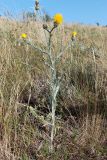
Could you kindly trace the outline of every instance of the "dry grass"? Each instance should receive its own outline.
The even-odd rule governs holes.
[[[53,53],[57,53],[60,49],[60,46],[66,46],[70,38],[70,33],[75,29],[78,33],[77,41],[75,45],[69,48],[63,57],[61,63],[57,66],[58,70],[58,77],[64,70],[64,74],[58,98],[58,104],[56,114],[57,114],[56,121],[56,135],[54,144],[56,152],[52,155],[49,155],[48,150],[49,132],[49,128],[44,126],[30,111],[28,105],[36,109],[36,113],[40,116],[44,116],[44,119],[49,119],[50,105],[49,87],[48,80],[49,76],[48,71],[43,62],[43,57],[40,56],[40,53],[34,51],[30,46],[18,43],[19,38],[22,32],[26,32],[34,44],[45,48],[47,44],[45,40],[46,36],[42,28],[42,24],[35,22],[27,22],[27,23],[12,21],[4,19],[0,19],[0,94],[0,160],[26,160],[37,159],[43,160],[47,159],[58,160],[82,160],[90,159],[97,160],[107,160],[107,81],[107,74],[106,76],[107,66],[107,28],[101,27],[78,25],[80,24],[72,25],[66,25],[58,28],[55,32],[53,38]]]

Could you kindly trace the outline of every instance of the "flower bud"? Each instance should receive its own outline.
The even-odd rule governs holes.
[[[48,28],[47,24],[43,24],[43,29],[47,30]]]
[[[35,10],[38,11],[39,9],[39,1],[37,0],[35,2]]]

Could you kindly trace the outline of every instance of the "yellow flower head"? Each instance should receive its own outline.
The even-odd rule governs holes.
[[[72,31],[72,37],[76,37],[77,33],[75,30],[73,33]]]
[[[59,14],[54,15],[53,20],[54,20],[54,24],[55,23],[58,25],[62,24],[63,20],[63,16],[62,15],[58,13]]]
[[[21,38],[26,39],[27,38],[27,34],[23,33],[21,34]]]

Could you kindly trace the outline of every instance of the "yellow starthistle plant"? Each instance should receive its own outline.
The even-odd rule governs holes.
[[[63,16],[62,15],[58,13],[59,14],[55,14],[53,18],[55,24],[58,25],[62,24],[63,22]]]
[[[27,39],[26,41],[27,35],[28,34],[22,33],[21,38],[23,38],[24,44],[30,45],[34,50],[39,52],[43,57],[44,61],[44,64],[48,67],[49,73],[49,81],[50,93],[51,101],[50,105],[51,109],[51,112],[47,121],[45,125],[47,125],[47,123],[50,127],[50,132],[52,133],[49,133],[50,137],[50,142],[49,151],[52,153],[54,150],[54,139],[56,132],[56,115],[57,99],[58,93],[60,89],[61,79],[62,81],[63,75],[62,73],[60,77],[57,74],[57,64],[60,63],[61,59],[65,52],[66,54],[69,47],[71,47],[72,42],[70,38],[70,41],[66,47],[62,47],[62,44],[59,52],[57,55],[53,53],[53,46],[54,42],[52,38],[54,29],[56,29],[57,26],[63,23],[63,16],[59,13],[57,14],[55,14],[53,18],[53,24],[51,28],[49,27],[48,26],[48,22],[47,24],[43,24],[43,29],[47,31],[48,35],[47,37],[46,35],[46,41],[48,45],[43,50],[43,46],[42,48],[37,45],[37,46]],[[77,35],[77,32],[72,32],[72,40],[76,41],[75,40],[75,36]],[[36,7],[38,7],[39,3],[38,4],[39,0],[36,0],[36,4],[35,2]],[[40,121],[44,121],[44,117],[39,117]],[[36,111],[33,111],[33,114],[37,117]],[[35,10],[38,10],[38,8],[35,8]],[[31,106],[30,108],[31,112],[32,112]],[[74,43],[73,44],[74,46]]]
[[[27,38],[27,34],[23,33],[21,34],[21,38],[26,39]]]

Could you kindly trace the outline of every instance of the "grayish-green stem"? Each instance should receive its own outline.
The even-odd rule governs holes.
[[[52,107],[51,105],[52,109],[51,107],[52,111],[52,121],[51,134],[51,138],[50,143],[51,141],[50,146],[50,151],[53,152],[53,144],[55,132],[55,118],[56,104],[56,98],[59,88],[57,85],[56,69],[55,63],[55,59],[53,55],[52,54],[52,45],[51,47],[52,43],[51,41],[52,37],[52,32],[50,32],[49,35],[49,55],[48,59],[49,57],[50,67],[51,65],[50,70],[50,78],[51,84],[50,82],[51,97],[51,103]]]

